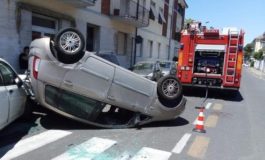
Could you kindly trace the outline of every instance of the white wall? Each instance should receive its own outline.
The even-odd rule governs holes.
[[[265,41],[263,41],[259,39],[257,41],[256,39],[255,45],[254,52],[257,52],[261,49],[265,47]]]
[[[265,64],[264,60],[255,60],[254,67],[255,68],[257,69],[265,72]]]

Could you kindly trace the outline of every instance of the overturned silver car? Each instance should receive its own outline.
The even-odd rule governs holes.
[[[69,118],[82,122],[93,125],[106,128],[116,128],[131,127],[157,121],[169,120],[177,118],[185,109],[186,100],[182,94],[182,87],[178,79],[173,76],[166,76],[160,79],[157,83],[147,79],[121,67],[103,59],[90,52],[84,51],[84,47],[85,43],[83,35],[77,30],[72,28],[68,28],[61,31],[55,36],[54,40],[47,38],[38,39],[33,41],[30,46],[30,57],[29,64],[31,84],[36,99],[41,105]]]

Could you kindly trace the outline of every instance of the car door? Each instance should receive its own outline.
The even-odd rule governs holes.
[[[0,108],[0,129],[1,129],[7,124],[8,120],[9,105],[8,100],[8,95],[7,90],[4,84],[3,78],[1,72],[0,75],[0,105],[1,103]]]
[[[62,88],[88,97],[94,99],[101,101],[103,101],[107,98],[107,94],[111,85],[114,74],[114,66],[106,62],[100,58],[98,57],[91,56],[87,58],[87,60],[76,68],[68,71],[65,76],[62,84]]]
[[[9,116],[8,121],[12,121],[22,114],[23,113],[26,99],[26,95],[24,91],[21,87],[19,88],[16,83],[16,81],[17,75],[9,65],[0,62],[0,70],[2,74],[3,79],[6,86],[8,96],[9,104]]]
[[[153,99],[153,95],[156,85],[156,83],[129,71],[120,67],[117,67],[115,71],[115,75],[113,81],[112,86],[111,86],[108,98],[113,101],[113,103],[119,106],[127,107],[128,109],[132,109],[139,110],[136,108],[140,108],[142,109],[149,105]]]

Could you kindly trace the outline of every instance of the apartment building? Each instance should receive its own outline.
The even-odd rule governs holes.
[[[260,52],[258,51],[262,50],[264,55],[265,53],[265,31],[263,34],[257,37],[253,40],[254,44],[254,52]],[[260,70],[264,72],[265,72],[265,58],[262,59],[264,60],[255,60],[254,63],[255,61],[254,66],[255,68]]]
[[[68,27],[75,27],[85,35],[86,47],[88,51],[100,52],[105,51],[116,53],[122,66],[127,68],[134,64],[136,60],[156,59],[159,58],[167,59],[172,57],[176,52],[178,45],[178,34],[183,23],[185,9],[187,6],[184,0],[151,0],[47,0],[43,1],[37,0],[0,0],[0,51],[1,49],[0,57],[6,59],[14,68],[18,69],[18,58],[20,53],[24,47],[29,45],[32,40],[42,37],[53,37],[58,30]]]
[[[178,51],[180,44],[179,45],[180,39],[180,33],[183,28],[184,22],[185,10],[188,6],[184,0],[151,0],[150,3],[148,2],[146,6],[150,10],[149,19],[150,19],[148,27],[140,28],[138,30],[137,35],[141,37],[142,43],[137,43],[136,48],[136,61],[161,59],[170,60],[175,56],[178,56]],[[143,0],[143,4],[145,4],[145,0]]]
[[[264,31],[263,35],[259,36],[258,37],[254,39],[254,52],[257,52],[261,49],[265,48],[265,33]]]

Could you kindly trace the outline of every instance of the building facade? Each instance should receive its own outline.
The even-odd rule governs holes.
[[[25,46],[29,46],[31,41],[37,38],[48,36],[53,37],[60,29],[68,27],[75,27],[85,35],[86,45],[86,50],[96,52],[109,51],[117,54],[121,65],[127,68],[134,64],[138,60],[155,59],[159,58],[168,59],[173,56],[178,45],[177,36],[184,20],[185,10],[187,6],[184,0],[164,0],[95,0],[47,0],[43,1],[35,0],[0,0],[0,31],[1,35],[0,40],[0,57],[8,61],[14,68],[18,69],[18,56]]]
[[[151,0],[146,7],[150,9],[149,19],[150,19],[148,27],[140,28],[139,27],[137,35],[141,36],[143,42],[136,45],[136,61],[149,60],[161,59],[170,60],[175,56],[177,56],[179,47],[180,37],[180,33],[183,28],[184,24],[185,10],[188,7],[185,0]]]
[[[265,33],[264,31],[263,35],[260,36],[254,39],[254,52],[257,52],[262,49],[265,48]]]
[[[263,52],[263,56],[264,56],[263,60],[254,60],[255,64],[254,62],[254,67],[257,69],[262,70],[260,71],[265,72],[265,55],[264,57],[265,53],[265,33],[264,31],[263,35],[259,36],[260,37],[255,38],[253,42],[254,42],[254,52],[259,52],[261,49]]]

